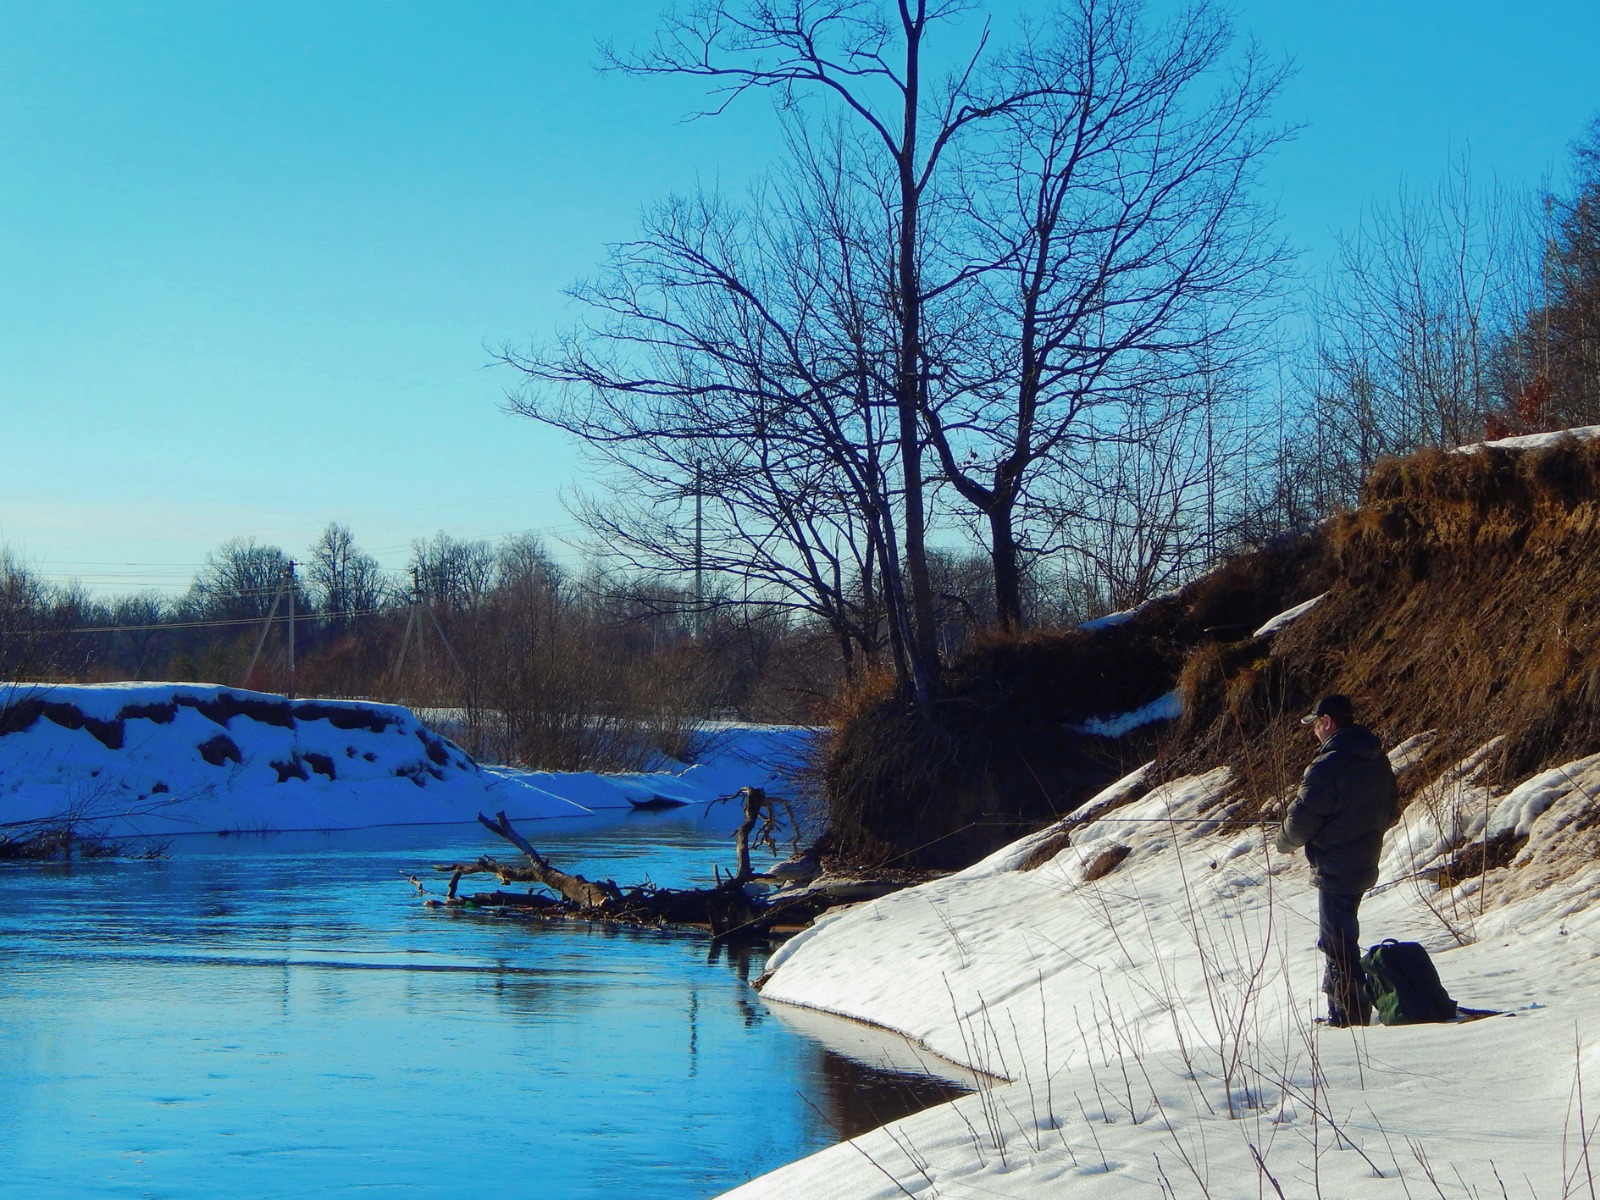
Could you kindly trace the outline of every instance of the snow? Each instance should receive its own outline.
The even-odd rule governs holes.
[[[1461,446],[1455,449],[1453,453],[1470,453],[1488,447],[1512,450],[1537,450],[1549,448],[1568,438],[1583,441],[1600,435],[1600,424],[1549,432],[1521,435]]]
[[[775,953],[762,994],[778,1011],[811,1010],[806,1028],[842,1053],[872,1060],[858,1022],[902,1036],[902,1053],[936,1068],[942,1058],[964,1067],[975,1093],[831,1148],[727,1193],[738,1200],[958,1197],[1188,1196],[1471,1197],[1503,1194],[1550,1196],[1590,1194],[1589,1150],[1600,1048],[1590,1031],[1600,1019],[1600,866],[1591,847],[1574,841],[1575,820],[1600,792],[1600,754],[1543,773],[1496,798],[1477,779],[1491,743],[1431,782],[1387,841],[1380,883],[1361,908],[1364,945],[1392,936],[1426,944],[1449,991],[1464,1005],[1509,1013],[1469,1023],[1355,1030],[1319,1029],[1321,958],[1314,946],[1316,901],[1302,857],[1275,854],[1266,828],[1227,829],[1216,819],[1230,780],[1226,770],[1170,782],[1127,804],[1140,771],[1084,806],[1085,821],[1030,836],[960,873],[831,915]],[[1439,889],[1428,874],[1483,831],[1527,834],[1518,864],[1560,863],[1532,884],[1526,864]],[[1126,859],[1106,876],[1086,883],[1085,867],[1112,844],[1129,848]],[[1072,840],[1042,867],[1021,868],[1066,827]],[[1395,762],[1415,761],[1427,734],[1394,748]]]
[[[1465,1024],[1320,1030],[1314,896],[1302,857],[1276,855],[1265,827],[1229,828],[1221,821],[1232,780],[1226,768],[1167,782],[1145,793],[1148,766],[1116,782],[1063,824],[1017,841],[962,872],[828,915],[774,953],[762,994],[778,1014],[845,1055],[900,1069],[916,1066],[965,1083],[974,1093],[838,1145],[726,1193],[737,1200],[789,1198],[1208,1196],[1447,1197],[1588,1195],[1600,1043],[1600,832],[1589,827],[1600,786],[1600,754],[1560,765],[1497,795],[1481,779],[1492,741],[1426,784],[1386,842],[1380,881],[1361,909],[1364,944],[1390,937],[1423,941],[1459,1002],[1508,1013]],[[808,731],[728,729],[705,765],[664,774],[563,775],[480,766],[398,706],[314,702],[195,684],[0,689],[0,823],[71,811],[101,818],[113,834],[344,827],[396,822],[469,820],[479,810],[540,817],[624,805],[647,794],[707,800],[747,784],[780,788],[767,763],[802,754]],[[1431,880],[1465,845],[1511,836],[1516,859],[1441,889]],[[1396,766],[1417,762],[1431,735],[1423,732],[1391,750]],[[224,733],[239,753],[214,766],[198,748]],[[1089,864],[1126,854],[1110,872],[1090,881]],[[276,763],[312,766],[280,782]]]
[[[1514,789],[1498,803],[1488,821],[1489,837],[1509,832],[1519,836],[1529,836],[1536,821],[1564,799],[1591,799],[1600,792],[1600,754],[1563,765],[1533,777]]]
[[[1111,613],[1079,623],[1078,628],[1083,631],[1092,632],[1120,625],[1132,620],[1144,613],[1160,601],[1169,599],[1178,593],[1174,590],[1170,590],[1148,598],[1131,609]]]
[[[1252,634],[1253,639],[1274,634],[1314,607],[1328,593],[1322,593],[1271,618]]]
[[[1120,625],[1130,621],[1142,611],[1145,606],[1142,605],[1133,609],[1125,610],[1108,614],[1082,622],[1079,626],[1080,630],[1092,632]]]
[[[559,774],[480,765],[453,743],[433,733],[404,707],[367,702],[303,700],[213,685],[134,683],[99,685],[0,685],[0,762],[0,830],[67,815],[109,838],[166,837],[185,833],[353,828],[472,821],[478,813],[504,811],[512,820],[578,816],[658,796],[702,804],[746,786],[780,787],[773,771],[801,755],[810,732],[796,728],[727,727],[718,733],[706,764],[644,775]]]
[[[1068,727],[1074,732],[1106,738],[1118,738],[1134,729],[1159,721],[1179,719],[1182,714],[1181,698],[1178,692],[1174,690],[1132,711],[1109,718],[1095,717]]]

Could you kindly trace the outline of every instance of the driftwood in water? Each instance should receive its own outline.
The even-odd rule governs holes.
[[[543,857],[500,811],[493,820],[480,814],[478,820],[487,828],[522,851],[526,864],[503,863],[485,854],[472,863],[435,864],[434,871],[452,873],[446,905],[474,904],[497,907],[546,907],[552,912],[633,923],[690,925],[709,928],[714,940],[763,936],[775,927],[790,929],[807,924],[830,906],[861,898],[860,894],[836,894],[825,887],[779,891],[766,898],[749,894],[746,885],[758,877],[751,867],[749,841],[765,813],[770,826],[760,836],[770,842],[771,802],[760,788],[743,788],[744,815],[736,834],[736,870],[709,889],[676,889],[641,886],[624,889],[611,880],[594,881],[560,870]],[[544,905],[527,897],[498,891],[462,898],[457,893],[463,877],[488,873],[504,884],[537,882],[562,898]]]
[[[486,855],[471,863],[435,864],[435,871],[452,873],[446,903],[464,903],[457,893],[462,879],[469,875],[491,874],[504,884],[533,882],[545,886],[565,900],[572,911],[587,916],[640,923],[704,925],[715,935],[726,929],[745,926],[758,916],[765,904],[746,895],[743,886],[750,878],[748,836],[767,800],[760,789],[745,789],[745,819],[740,828],[739,872],[710,889],[676,889],[641,886],[624,889],[611,880],[596,881],[562,871],[543,857],[511,823],[502,810],[493,820],[479,813],[479,822],[522,852],[526,864],[506,864]],[[479,903],[494,903],[499,892],[473,899]]]
[[[594,882],[580,876],[567,874],[552,865],[513,827],[502,810],[492,821],[480,813],[478,819],[485,827],[518,848],[528,860],[528,866],[519,868],[493,863],[492,871],[503,883],[522,882],[537,882],[549,888],[581,908],[603,911],[616,906],[622,899],[621,890],[610,880]],[[481,858],[480,863],[493,861]]]

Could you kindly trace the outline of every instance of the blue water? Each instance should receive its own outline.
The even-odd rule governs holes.
[[[515,853],[476,825],[251,837],[179,839],[166,859],[0,867],[0,1170],[7,1194],[32,1197],[281,1197],[538,1195],[559,1198],[702,1198],[941,1096],[941,1090],[856,1068],[782,1025],[750,987],[764,952],[711,953],[704,937],[672,932],[522,921],[425,907],[403,875],[442,861]],[[712,863],[731,865],[731,818],[685,813],[525,825],[532,842],[557,865],[587,874],[676,885],[708,881]]]

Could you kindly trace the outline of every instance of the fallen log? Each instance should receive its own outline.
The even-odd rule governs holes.
[[[821,879],[811,887],[779,890],[763,897],[747,885],[763,878],[751,868],[749,842],[765,812],[766,822],[759,837],[765,844],[772,844],[773,804],[761,789],[745,788],[743,819],[736,833],[736,869],[711,888],[671,889],[645,885],[624,889],[611,880],[593,880],[558,869],[515,829],[502,810],[492,820],[479,813],[479,823],[520,850],[526,862],[519,866],[482,854],[476,861],[434,864],[433,871],[452,875],[445,900],[429,900],[430,905],[518,908],[538,907],[547,914],[655,925],[679,925],[708,929],[714,942],[767,936],[776,925],[791,933],[831,907],[900,886],[851,883],[835,895]],[[462,878],[483,874],[493,875],[502,885],[536,882],[560,897],[543,903],[524,894],[500,892],[479,893],[464,900],[457,894]],[[421,892],[420,880],[407,876]]]
[[[536,909],[548,909],[560,903],[551,897],[531,892],[509,892],[502,889],[486,893],[477,893],[467,898],[473,903],[481,907],[498,907]]]
[[[484,854],[474,862],[435,864],[433,870],[452,874],[445,904],[459,904],[458,889],[463,877],[482,874],[494,875],[502,884],[536,883],[550,889],[568,903],[576,915],[638,923],[696,925],[713,929],[742,925],[758,915],[762,904],[744,893],[744,880],[735,875],[708,889],[675,889],[640,886],[624,890],[611,880],[596,881],[560,870],[539,852],[500,811],[493,820],[479,813],[480,824],[522,851],[526,865],[507,864]],[[747,846],[740,855],[742,873],[749,878]],[[757,792],[752,807],[765,801]],[[755,822],[752,816],[742,828],[748,830]]]
[[[613,881],[592,882],[581,876],[568,874],[554,867],[519,833],[512,827],[503,810],[492,821],[479,812],[478,819],[481,824],[522,851],[530,865],[523,869],[500,867],[502,882],[539,882],[581,907],[603,911],[621,902],[623,894]]]

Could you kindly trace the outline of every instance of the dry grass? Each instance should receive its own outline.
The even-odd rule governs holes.
[[[1452,888],[1462,882],[1510,865],[1528,842],[1528,836],[1507,831],[1487,840],[1476,840],[1461,847],[1438,873],[1434,881],[1440,888]]]
[[[1211,765],[1226,759],[1258,774],[1275,760],[1292,764],[1305,758],[1304,734],[1294,719],[1313,695],[1332,690],[1352,695],[1359,716],[1392,742],[1433,727],[1441,732],[1411,777],[1425,779],[1498,734],[1504,738],[1488,782],[1504,786],[1553,763],[1600,749],[1600,608],[1591,601],[1600,589],[1600,442],[1568,442],[1544,451],[1448,454],[1432,451],[1383,463],[1373,472],[1362,507],[1327,526],[1328,548],[1339,574],[1326,599],[1274,639],[1266,663],[1230,646],[1191,660],[1185,671],[1186,741],[1171,750],[1172,765]]]
[[[1088,635],[1079,631],[983,641],[949,669],[947,697],[920,711],[881,684],[841,713],[825,779],[841,849],[932,866],[960,865],[1019,832],[1074,809],[1116,772],[1159,750],[1159,779],[1230,765],[1238,783],[1230,803],[1241,820],[1261,814],[1293,785],[1311,749],[1298,719],[1316,695],[1336,690],[1352,696],[1359,716],[1391,744],[1429,729],[1439,731],[1401,785],[1405,792],[1493,738],[1501,738],[1484,782],[1503,787],[1550,765],[1600,750],[1600,511],[1600,441],[1567,441],[1541,451],[1427,452],[1378,464],[1360,506],[1308,535],[1229,562],[1176,596],[1150,604],[1133,620]],[[1150,734],[1111,743],[1068,733],[1066,725],[1134,708],[1177,686],[1185,715],[1158,743]],[[1275,637],[1255,639],[1251,633],[1273,615],[1323,592],[1322,601]]]
[[[932,868],[958,867],[1050,819],[1069,813],[1109,783],[1153,756],[1166,734],[1158,725],[1114,740],[1074,732],[1071,726],[1137,709],[1174,689],[1192,656],[1213,651],[1224,656],[1220,679],[1229,673],[1228,646],[1277,613],[1325,588],[1326,555],[1316,538],[1290,540],[1271,554],[1240,556],[1181,594],[1150,603],[1130,620],[1092,632],[1076,630],[986,636],[947,668],[944,693],[931,705],[917,707],[882,679],[850,694],[838,706],[824,780],[831,818],[830,852],[855,861]]]
[[[917,706],[883,683],[857,691],[839,707],[823,773],[832,834],[827,851],[858,862],[936,869],[960,866],[1046,821],[1068,813],[1152,753],[1152,733],[1114,741],[1072,732],[1070,725],[1139,707],[1170,690],[1183,653],[1169,641],[1119,626],[1094,635],[1077,631],[985,639],[949,668],[946,691],[933,705]]]

